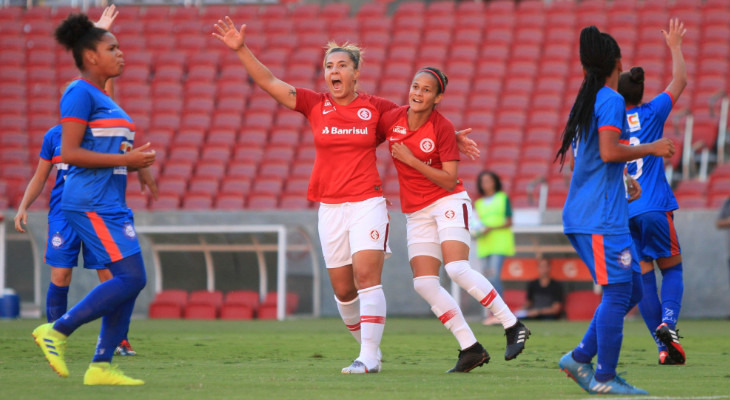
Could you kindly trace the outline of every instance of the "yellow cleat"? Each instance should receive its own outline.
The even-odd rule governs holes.
[[[32,335],[36,343],[42,350],[49,364],[56,373],[61,377],[69,377],[69,372],[64,360],[64,356],[66,345],[65,336],[53,329],[53,323],[47,323],[36,328],[32,333]]]
[[[135,379],[127,376],[119,369],[117,365],[112,365],[108,362],[96,362],[90,364],[84,376],[84,385],[143,385],[145,382],[139,379]]]

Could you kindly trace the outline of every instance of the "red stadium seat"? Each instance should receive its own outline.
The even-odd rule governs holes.
[[[277,296],[277,292],[268,292],[265,299],[260,305],[258,319],[276,319]],[[285,310],[287,315],[293,314],[297,310],[299,302],[299,296],[295,293],[287,292],[285,298],[285,303],[286,301]]]
[[[503,291],[502,297],[508,307],[512,310],[518,310],[522,308],[526,304],[527,300],[527,294],[526,290],[514,289],[507,289]]]
[[[213,200],[213,196],[209,194],[199,193],[191,193],[183,196],[183,201],[182,208],[185,210],[207,210],[212,208]]]
[[[248,209],[257,210],[272,210],[277,208],[278,204],[278,196],[273,194],[252,194],[248,197],[247,206]]]
[[[170,210],[174,210],[179,208],[180,202],[180,195],[171,193],[167,194],[161,192],[157,200],[151,200],[150,202],[149,209],[157,211]]]
[[[592,319],[596,309],[601,301],[601,296],[596,294],[590,290],[577,290],[568,293],[565,300],[565,312],[568,320],[577,321],[588,321]]]
[[[149,307],[149,318],[167,318],[178,319],[182,317],[182,311],[187,303],[188,294],[185,290],[171,289],[164,290],[156,294],[155,298]]]
[[[239,211],[243,209],[245,204],[245,199],[243,195],[239,195],[229,194],[222,193],[216,197],[216,201],[215,208],[221,210]]]
[[[191,292],[188,302],[185,307],[185,319],[216,319],[223,302],[223,294],[219,291],[212,291],[199,290]]]

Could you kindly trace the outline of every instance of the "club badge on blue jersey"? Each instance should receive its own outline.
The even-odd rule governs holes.
[[[58,249],[62,247],[64,243],[64,239],[59,232],[57,232],[52,236],[51,240],[51,244],[53,248]]]
[[[131,240],[137,239],[136,238],[136,232],[133,226],[130,222],[128,222],[124,224],[124,233],[127,238]]]

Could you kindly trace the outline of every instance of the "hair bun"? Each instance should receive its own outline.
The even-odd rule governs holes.
[[[80,39],[91,30],[94,28],[94,24],[89,19],[87,15],[83,14],[72,14],[65,19],[58,27],[55,32],[55,37],[57,41],[67,49],[72,49],[76,43]]]
[[[644,71],[642,67],[632,67],[630,71],[630,80],[635,83],[639,84],[643,84],[645,79],[644,78]]]

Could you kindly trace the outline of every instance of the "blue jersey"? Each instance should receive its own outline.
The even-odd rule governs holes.
[[[61,162],[61,125],[56,125],[47,131],[44,137],[40,153],[40,158],[51,163],[56,167],[57,171],[55,183],[50,195],[48,219],[52,220],[64,218],[61,209],[61,202],[64,185],[65,177],[68,171],[69,165]]]
[[[638,181],[642,189],[641,197],[629,204],[629,217],[652,211],[672,211],[679,208],[676,199],[666,178],[663,158],[651,155],[628,163],[628,172],[634,179]],[[631,145],[646,144],[662,138],[664,124],[670,113],[673,105],[673,99],[667,91],[656,96],[651,102],[626,110]]]
[[[68,86],[62,97],[60,104],[61,122],[79,122],[87,125],[81,145],[82,148],[99,153],[122,154],[130,151],[133,147],[135,128],[130,118],[102,89],[84,79],[76,79]],[[70,165],[66,178],[62,206],[62,210],[77,211],[96,211],[107,212],[127,210],[125,198],[127,179],[127,166],[107,168],[84,168]]]
[[[609,129],[620,133],[620,142],[628,145],[629,138],[625,113],[625,103],[623,97],[611,88],[604,86],[597,94],[591,125],[583,140],[574,139],[572,146],[575,163],[568,196],[563,211],[563,223],[565,233],[616,235],[629,233],[628,220],[628,203],[623,178],[625,162],[603,162],[600,156],[599,141],[599,129]]]

